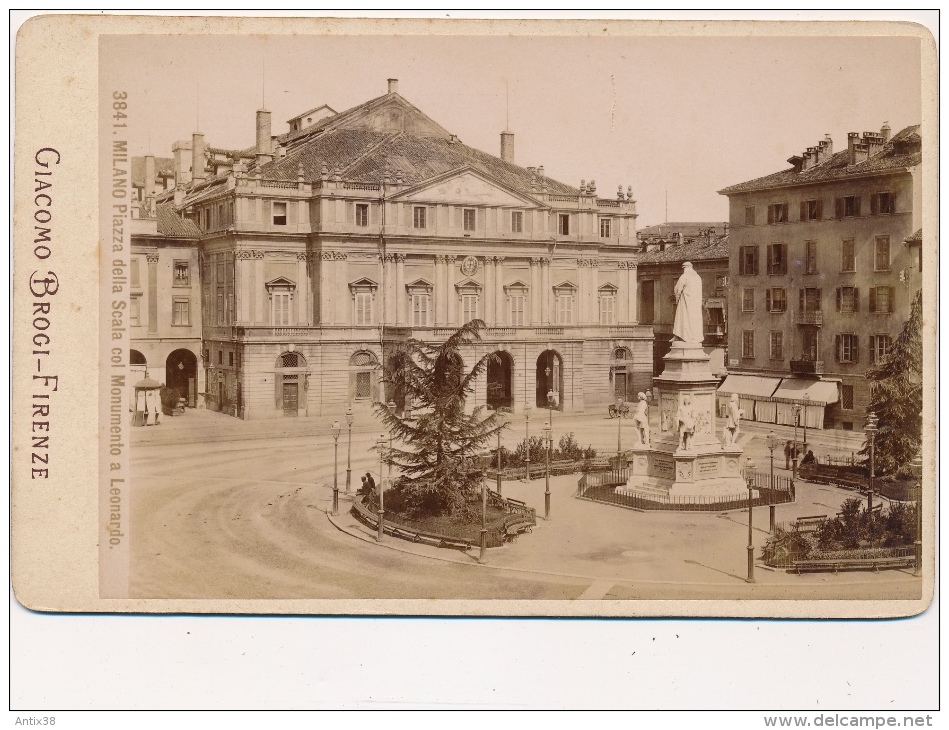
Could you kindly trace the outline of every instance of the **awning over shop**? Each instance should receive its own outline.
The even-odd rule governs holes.
[[[773,392],[773,398],[798,403],[803,403],[806,395],[809,403],[817,405],[828,405],[838,402],[838,386],[836,382],[811,380],[800,378],[786,378],[781,381],[779,388]]]
[[[718,388],[718,392],[722,394],[736,393],[742,396],[754,398],[770,398],[781,382],[781,378],[774,378],[757,376],[730,374]]]

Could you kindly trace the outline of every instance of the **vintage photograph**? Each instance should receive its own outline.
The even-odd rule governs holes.
[[[112,541],[100,543],[103,597],[590,600],[703,599],[923,599],[922,404],[924,211],[935,195],[924,186],[921,61],[924,39],[911,27],[903,37],[505,37],[115,36],[100,40],[100,191],[105,208],[127,184],[126,249],[116,256],[102,298],[127,336],[126,368],[102,414],[127,425],[128,477],[118,495],[105,473],[101,497]]]

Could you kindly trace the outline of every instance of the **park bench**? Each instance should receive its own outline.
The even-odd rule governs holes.
[[[797,518],[793,525],[794,530],[798,532],[812,532],[816,531],[820,524],[827,520],[828,516],[826,515],[815,515],[811,516],[806,516]]]
[[[872,569],[875,573],[881,568],[889,568],[906,567],[915,564],[915,556],[893,556],[891,557],[867,558],[839,558],[792,560],[792,568],[799,574],[803,571],[833,570],[836,575],[841,570]]]

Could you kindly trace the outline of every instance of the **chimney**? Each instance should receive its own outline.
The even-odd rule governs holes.
[[[191,181],[192,177],[190,170],[191,144],[188,140],[176,141],[173,146],[175,181],[175,187],[182,187]]]
[[[196,185],[205,179],[206,157],[206,153],[204,143],[204,134],[197,132],[192,134],[192,180]]]
[[[505,131],[500,133],[500,156],[503,162],[514,163],[514,134],[508,131]]]
[[[889,141],[891,133],[891,129],[888,122],[884,122],[884,123],[881,129],[881,134],[883,138],[885,143]]]
[[[271,112],[264,109],[259,109],[256,113],[256,161],[258,168],[263,165],[273,160],[271,121]]]
[[[868,156],[873,156],[881,152],[885,141],[882,134],[868,132],[864,132],[863,141],[867,148]]]
[[[398,94],[398,79],[394,78],[390,78],[387,80],[388,84],[388,94]]]
[[[156,173],[154,156],[149,154],[145,156],[145,167],[143,193],[143,199],[146,200],[154,196],[155,192],[155,179]]]
[[[856,132],[852,132],[848,134],[848,149],[849,157],[848,161],[851,166],[868,160],[868,147],[860,141],[860,135]]]

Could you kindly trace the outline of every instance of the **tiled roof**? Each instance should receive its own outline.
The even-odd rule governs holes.
[[[922,243],[922,229],[919,229],[913,234],[905,239],[904,238],[905,242],[910,243]]]
[[[920,164],[921,156],[918,146],[920,139],[920,125],[913,125],[902,130],[891,138],[879,153],[862,162],[853,165],[849,165],[849,151],[845,149],[832,155],[828,160],[806,170],[796,172],[793,168],[724,188],[718,192],[726,195],[735,193],[836,180],[889,170],[894,170]],[[903,151],[907,146],[916,150],[908,152]]]
[[[644,252],[639,255],[638,260],[639,264],[662,263],[669,263],[715,259],[722,259],[727,260],[729,255],[728,246],[728,236],[724,236],[709,243],[703,239],[678,245],[667,245],[665,250]]]
[[[642,236],[670,236],[680,231],[684,236],[697,236],[702,231],[709,228],[717,230],[724,230],[727,226],[727,222],[718,221],[698,222],[683,222],[673,221],[640,228],[636,232]]]
[[[131,172],[133,185],[142,186],[144,182],[145,174],[145,156],[132,156]],[[156,175],[174,176],[174,158],[155,157]]]
[[[172,237],[197,238],[201,236],[201,231],[193,221],[180,217],[175,211],[172,203],[159,203],[157,206],[158,234],[165,236]]]

